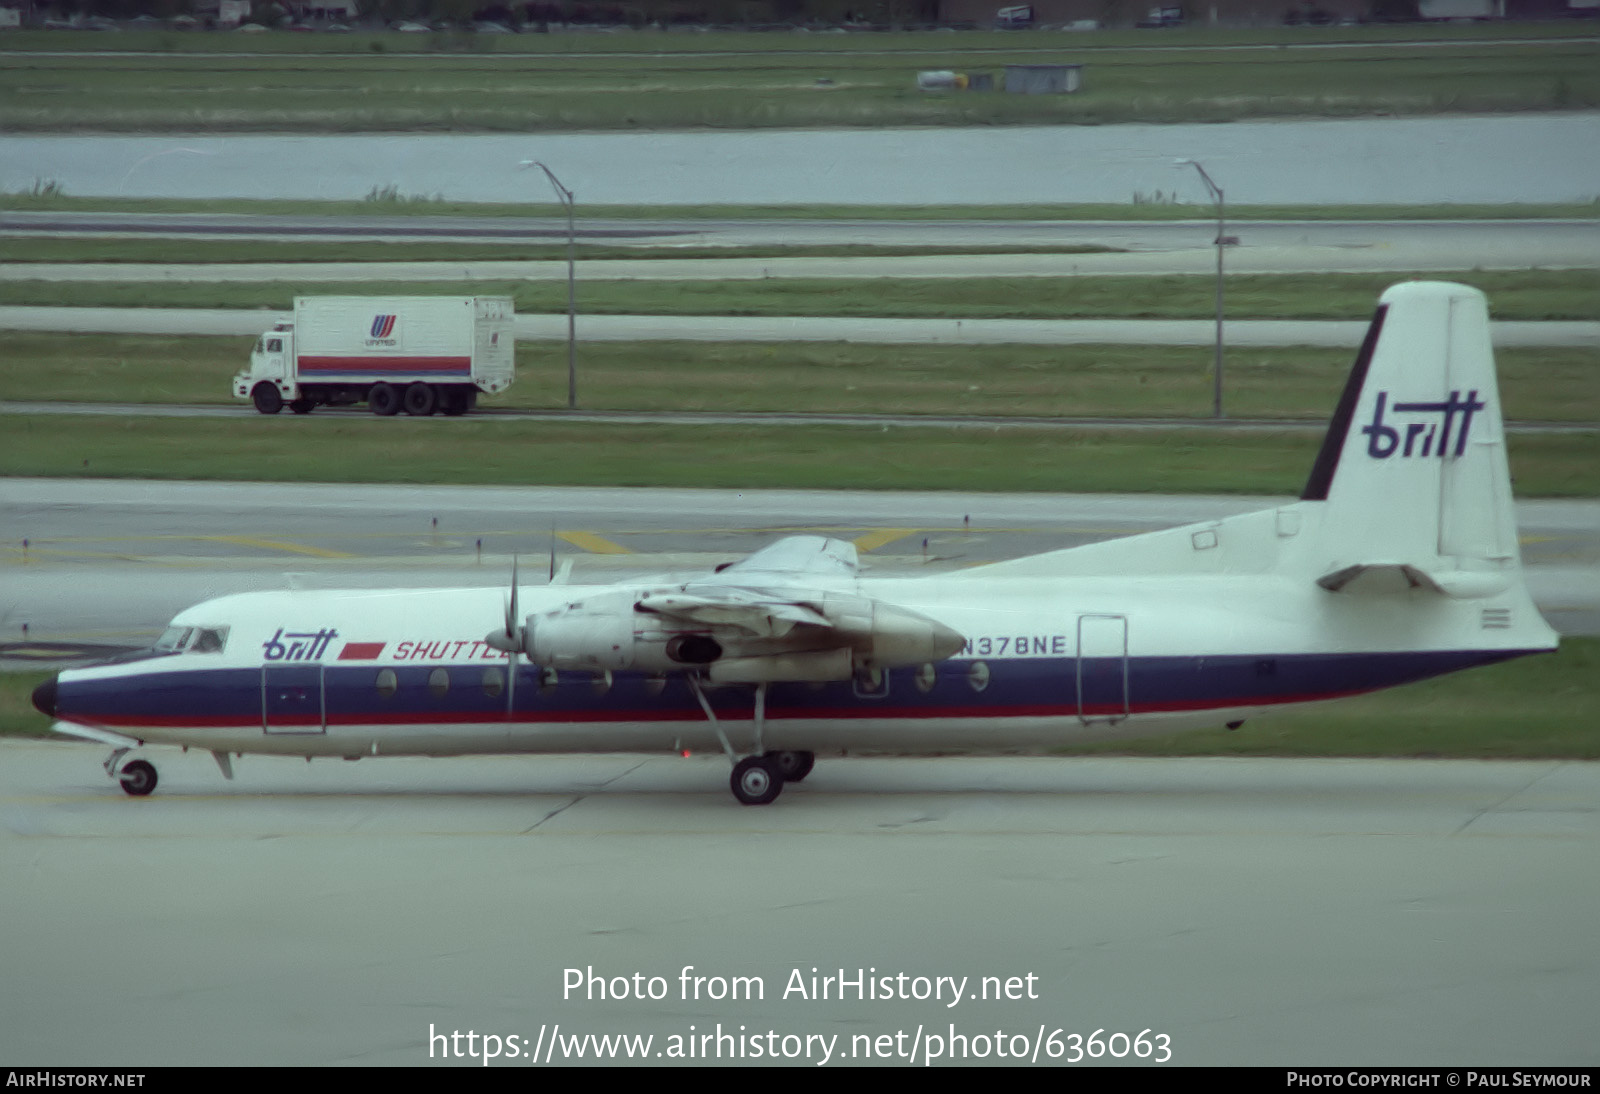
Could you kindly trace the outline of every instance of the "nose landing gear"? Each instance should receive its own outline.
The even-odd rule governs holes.
[[[130,741],[128,747],[118,747],[108,756],[103,765],[108,776],[117,778],[123,790],[131,796],[146,796],[152,793],[159,781],[155,767],[146,760],[134,760],[122,765],[122,760],[136,742]]]
[[[120,785],[127,794],[134,796],[146,796],[152,793],[158,782],[157,771],[153,765],[143,759],[130,762],[123,767],[119,776]]]

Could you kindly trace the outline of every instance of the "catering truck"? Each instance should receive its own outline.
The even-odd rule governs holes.
[[[479,393],[495,394],[509,387],[514,377],[514,303],[507,297],[299,297],[294,300],[293,320],[278,322],[258,339],[248,368],[232,379],[235,397],[250,400],[262,414],[277,414],[285,404],[296,414],[308,413],[317,406],[365,403],[376,416],[391,416],[403,409],[408,415],[464,414],[475,406]]]

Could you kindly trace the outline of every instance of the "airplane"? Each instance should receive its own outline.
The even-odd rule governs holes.
[[[1484,294],[1465,285],[1412,281],[1382,294],[1299,501],[1263,511],[928,576],[877,577],[861,571],[853,544],[820,536],[791,536],[695,580],[630,581],[608,586],[521,585],[514,567],[509,589],[262,592],[222,597],[182,611],[152,649],[61,672],[35,689],[32,701],[60,733],[112,746],[104,768],[131,796],[151,793],[158,775],[148,760],[124,758],[146,744],[209,749],[227,779],[235,756],[254,753],[353,758],[395,755],[722,751],[731,763],[731,792],[744,805],[767,804],[810,773],[817,755],[1017,750],[1228,725],[1284,707],[1357,694],[1556,648],[1559,638],[1537,612],[1523,580]]]

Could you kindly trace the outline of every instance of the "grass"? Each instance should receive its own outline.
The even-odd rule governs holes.
[[[1107,430],[906,428],[825,426],[621,425],[538,420],[450,419],[377,419],[367,415],[227,419],[6,415],[0,417],[0,473],[18,476],[470,484],[1003,491],[1297,494],[1303,485],[1320,439],[1315,431]],[[1592,433],[1517,435],[1509,443],[1512,474],[1520,496],[1600,496],[1600,466]]]
[[[737,281],[695,280],[581,281],[577,287],[580,314],[891,317],[922,318],[1023,318],[1208,319],[1215,315],[1215,278],[1203,274],[1144,277],[874,278],[868,289],[860,279],[782,278]],[[0,281],[0,305],[288,309],[299,295],[510,295],[520,313],[566,313],[565,278],[539,282],[487,279],[450,282],[118,282]],[[1381,291],[1409,276],[1399,272],[1336,274],[1235,275],[1226,280],[1226,315],[1233,319],[1369,319]],[[1490,295],[1493,318],[1512,320],[1600,320],[1600,270],[1525,270],[1521,271],[1438,271],[1410,276],[1470,283]]]
[[[1279,712],[1248,721],[1238,731],[1211,730],[1123,743],[1107,742],[1063,750],[1063,754],[1318,756],[1600,760],[1600,638],[1567,638],[1555,654],[1529,657],[1310,709]],[[48,736],[48,720],[32,709],[29,695],[47,672],[0,673],[0,736]]]
[[[1169,203],[1104,204],[924,205],[902,206],[826,204],[794,205],[598,205],[585,203],[575,206],[575,219],[767,220],[814,219],[939,221],[946,220],[1116,220],[1165,221],[1205,219],[1213,215],[1212,206]],[[549,203],[468,203],[418,198],[389,201],[338,201],[129,198],[67,195],[42,179],[32,190],[0,193],[0,209],[22,211],[177,213],[318,216],[382,216],[516,217],[549,221],[540,226],[552,231],[565,230],[565,210]],[[1599,196],[1589,202],[1558,204],[1316,205],[1228,205],[1229,220],[1332,220],[1593,219],[1600,216]]]
[[[1600,104],[1600,67],[1593,41],[1505,42],[1459,39],[1455,49],[1374,37],[1374,47],[1328,51],[1217,48],[1217,38],[1189,37],[1193,50],[1147,50],[1148,38],[1085,53],[1083,36],[990,35],[964,40],[923,36],[918,50],[843,48],[814,35],[798,53],[759,47],[731,55],[714,49],[624,50],[563,49],[541,53],[536,63],[474,37],[470,52],[411,56],[382,51],[303,54],[161,51],[148,55],[31,53],[14,43],[0,72],[0,127],[10,132],[115,131],[243,132],[556,131],[1198,122],[1289,116],[1355,116],[1590,109]],[[914,86],[919,69],[995,73],[1007,63],[1058,63],[1069,58],[1087,63],[1083,91],[1070,95],[1010,95],[999,92],[924,93]]]
[[[582,406],[592,410],[755,411],[1088,417],[1184,417],[1210,414],[1212,350],[1205,347],[971,345],[892,345],[829,343],[596,342],[580,346],[579,379]],[[247,363],[253,339],[234,337],[113,335],[0,331],[0,400],[235,405],[229,379]],[[1347,350],[1287,347],[1230,349],[1226,361],[1228,410],[1233,417],[1326,419],[1338,397],[1353,355]],[[1510,348],[1496,354],[1505,413],[1514,420],[1590,422],[1600,419],[1600,351],[1588,348]],[[552,343],[521,343],[518,384],[484,405],[540,409],[566,406],[565,348]]]

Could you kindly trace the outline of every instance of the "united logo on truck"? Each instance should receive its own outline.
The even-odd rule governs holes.
[[[371,329],[371,336],[375,339],[386,339],[390,337],[395,325],[397,316],[392,314],[379,314],[374,317]]]

